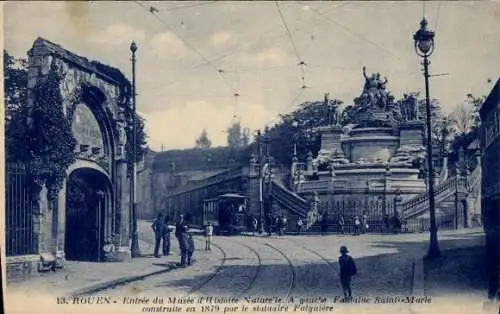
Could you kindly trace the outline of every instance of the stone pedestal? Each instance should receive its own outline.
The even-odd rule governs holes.
[[[384,163],[388,161],[392,157],[399,145],[399,138],[395,136],[392,128],[361,128],[351,130],[349,138],[342,140],[342,144],[343,148],[351,162],[355,162],[363,160]]]
[[[423,121],[409,121],[404,123],[399,126],[400,140],[400,146],[404,146],[411,145],[419,146],[423,145],[423,139],[424,135],[423,133],[424,129],[424,125]]]
[[[321,133],[321,148],[322,150],[334,152],[335,151],[342,152],[341,139],[342,132],[342,127],[337,125],[333,125],[319,128],[319,132]]]

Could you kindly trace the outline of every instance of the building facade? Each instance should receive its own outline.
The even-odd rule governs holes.
[[[28,108],[36,106],[34,89],[53,69],[62,75],[59,89],[62,99],[62,109],[71,126],[72,133],[77,143],[75,150],[76,161],[67,169],[67,177],[54,205],[49,207],[46,190],[44,186],[38,196],[32,197],[27,201],[18,196],[24,193],[25,172],[23,166],[7,167],[7,178],[6,237],[8,273],[15,277],[19,270],[30,273],[37,266],[41,256],[57,256],[61,259],[103,261],[102,247],[106,241],[112,241],[118,249],[117,255],[127,256],[129,245],[129,196],[130,187],[125,156],[126,128],[125,112],[129,109],[130,84],[119,70],[79,56],[45,39],[37,38],[28,54]]]
[[[481,193],[482,203],[482,213],[484,228],[486,236],[486,249],[489,278],[490,281],[488,294],[490,299],[499,298],[500,266],[499,252],[500,244],[500,221],[499,217],[500,209],[500,78],[480,109],[481,124],[480,141],[482,160],[482,189]]]

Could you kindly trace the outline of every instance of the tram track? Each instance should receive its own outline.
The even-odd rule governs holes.
[[[190,296],[201,289],[209,284],[220,272],[225,265],[227,261],[227,254],[225,250],[220,246],[212,242],[211,245],[212,246],[218,249],[222,254],[222,259],[221,263],[217,266],[214,272],[205,280],[191,288],[186,295],[186,296]],[[195,239],[201,242],[203,241],[199,239],[198,239]]]
[[[266,245],[276,251],[287,260],[288,265],[290,270],[290,282],[286,293],[285,298],[288,298],[290,296],[292,292],[295,287],[296,281],[296,270],[295,266],[289,257],[280,249],[268,243],[266,243]]]

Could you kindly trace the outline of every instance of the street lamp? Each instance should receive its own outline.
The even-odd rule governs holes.
[[[135,53],[137,50],[137,45],[133,40],[130,46],[130,50],[132,54],[132,123],[132,141],[131,145],[132,153],[132,171],[130,187],[130,210],[132,217],[131,257],[135,258],[140,256],[140,251],[139,246],[137,225],[136,198],[136,164],[136,118],[136,88],[135,65],[136,62]]]
[[[293,157],[296,157],[297,155],[297,151],[298,131],[298,123],[295,119],[292,123],[293,131],[294,131],[293,138]]]
[[[423,58],[425,84],[426,100],[426,118],[427,140],[426,146],[427,150],[428,172],[429,179],[428,186],[429,207],[430,215],[430,242],[428,252],[428,258],[437,258],[440,254],[437,236],[437,229],[435,213],[434,175],[433,164],[431,126],[431,113],[429,93],[429,75],[428,70],[429,62],[428,58],[432,53],[434,49],[434,32],[427,29],[427,22],[424,17],[420,23],[420,28],[413,36],[416,54]]]

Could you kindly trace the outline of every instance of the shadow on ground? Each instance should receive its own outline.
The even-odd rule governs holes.
[[[443,251],[443,257],[440,263],[431,265],[425,264],[425,283],[426,295],[432,296],[449,295],[486,295],[487,282],[482,248],[483,234],[479,232],[477,234],[465,236],[457,235],[440,235],[440,246]],[[291,267],[284,261],[274,262],[270,265],[259,266],[242,264],[236,265],[225,265],[220,267],[216,276],[211,273],[190,275],[180,279],[165,279],[157,283],[156,287],[174,287],[181,290],[202,295],[222,296],[261,295],[285,295],[291,283]],[[389,248],[398,252],[357,258],[358,274],[353,280],[353,291],[355,295],[362,296],[400,295],[411,294],[414,276],[412,264],[415,259],[422,258],[426,253],[428,240],[408,242],[380,241],[373,242],[372,247]],[[338,277],[338,265],[335,259],[329,264],[320,261],[295,265],[295,277],[291,294],[295,296],[321,296],[342,294]]]

